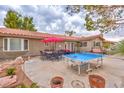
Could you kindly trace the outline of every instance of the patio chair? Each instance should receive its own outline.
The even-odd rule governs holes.
[[[89,79],[90,87],[93,88],[105,88],[105,79],[102,77],[98,75],[89,75]]]
[[[51,89],[52,88],[63,88],[64,81],[63,77],[57,76],[56,76],[52,78],[50,82]]]
[[[42,51],[40,51],[41,57],[42,60],[44,60],[48,58],[46,57],[47,55],[48,54]]]
[[[58,50],[58,54],[60,55],[64,54],[64,51],[62,50]]]

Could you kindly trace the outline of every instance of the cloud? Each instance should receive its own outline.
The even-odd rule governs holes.
[[[78,33],[77,34],[81,33],[79,32],[84,29],[83,25],[83,21],[81,17],[82,15],[83,14],[79,13],[75,15],[71,16],[67,14],[64,10],[64,7],[66,6],[38,6],[40,5],[34,6],[27,5],[23,5],[21,6],[0,6],[0,10],[4,10],[2,11],[7,12],[9,8],[10,9],[13,9],[18,12],[22,14],[24,16],[32,16],[34,20],[33,21],[35,24],[38,30],[44,32],[55,33],[59,33],[64,34],[64,31],[69,30],[74,30]],[[3,15],[1,18],[0,16],[0,20],[2,20],[2,23],[1,21],[0,25],[2,25],[3,19],[5,17],[5,13],[4,15],[2,14]]]
[[[33,17],[33,21],[35,25],[38,30],[38,31],[50,33],[55,33],[64,34],[64,31],[71,30],[72,30],[76,31],[77,35],[90,35],[99,34],[99,31],[90,31],[90,32],[86,30],[83,24],[84,24],[84,19],[83,19],[85,15],[85,13],[83,13],[83,11],[77,14],[75,14],[72,16],[68,15],[65,11],[64,5],[60,6],[54,6],[48,5],[50,6],[30,5],[26,5],[16,6],[18,5],[12,6],[0,5],[0,12],[1,10],[0,15],[1,15],[0,18],[0,26],[3,26],[3,20],[6,14],[9,9],[12,9],[20,13],[24,16],[29,16]],[[108,37],[112,35],[114,33],[110,33],[106,35],[108,36]],[[124,29],[123,31],[121,35],[124,36]]]

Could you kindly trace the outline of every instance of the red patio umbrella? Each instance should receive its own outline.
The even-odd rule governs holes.
[[[50,38],[46,38],[43,40],[40,41],[46,43],[52,42],[55,43],[55,47],[56,46],[56,42],[62,42],[66,39],[62,38],[54,37],[48,37]]]
[[[46,38],[43,40],[40,41],[42,42],[46,42],[44,43],[53,42],[63,42],[64,40],[64,38],[52,37],[48,37],[50,38]]]

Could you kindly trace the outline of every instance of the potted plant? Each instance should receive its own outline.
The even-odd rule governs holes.
[[[63,88],[64,79],[61,77],[57,76],[53,78],[52,79],[50,83],[51,85],[51,88]]]

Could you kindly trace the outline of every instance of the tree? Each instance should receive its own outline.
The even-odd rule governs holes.
[[[4,26],[8,28],[21,28],[22,20],[21,15],[15,11],[11,10],[9,10],[6,15],[6,18],[4,18]]]
[[[71,36],[77,32],[74,31],[65,31],[65,35],[66,34],[69,36]]]
[[[116,53],[120,53],[120,54],[124,55],[124,40],[120,41],[116,46],[116,50],[115,48]]]
[[[33,18],[31,17],[24,17],[22,23],[22,29],[27,30],[28,29],[30,31],[38,31],[35,29],[35,25],[33,23]]]
[[[108,5],[110,6],[106,5],[89,5],[79,6],[75,5],[77,6],[67,6],[66,9],[68,13],[69,11],[69,14],[73,15],[73,14],[81,12],[79,11],[83,11],[83,12],[85,15],[85,21],[84,25],[88,31],[91,31],[98,30],[102,33],[106,33],[107,32],[112,31],[118,28],[119,26],[124,24],[124,20],[123,16],[124,10],[124,6],[120,5]],[[67,8],[68,7],[70,8]]]
[[[15,11],[11,10],[10,9],[7,13],[5,18],[4,19],[4,26],[8,28],[14,28],[26,30],[33,31],[37,31],[34,24],[33,23],[33,18],[31,17],[25,17],[27,16],[23,17],[22,15]]]

